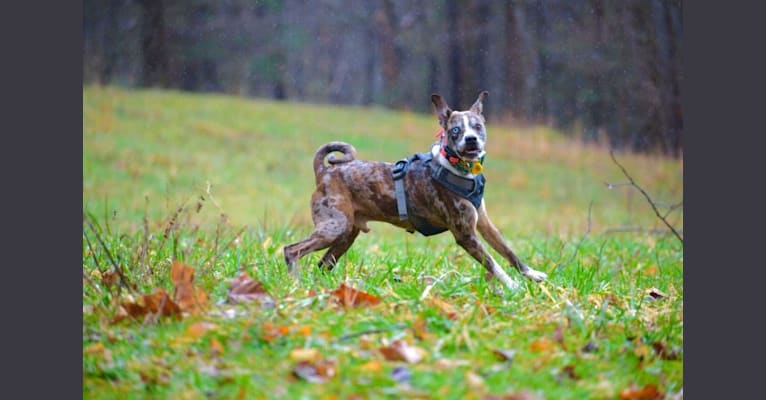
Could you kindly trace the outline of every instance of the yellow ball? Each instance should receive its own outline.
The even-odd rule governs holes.
[[[483,171],[483,167],[481,163],[477,161],[476,163],[475,161],[471,169],[471,173],[474,174],[478,174],[482,172]]]

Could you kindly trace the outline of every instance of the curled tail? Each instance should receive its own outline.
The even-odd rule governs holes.
[[[324,163],[325,158],[332,152],[339,152],[344,154],[341,158],[335,158],[331,155],[327,160],[329,164],[339,164],[355,160],[356,156],[356,149],[351,145],[344,142],[335,141],[327,143],[321,146],[316,152],[313,163],[314,172],[316,177],[325,171],[326,167]]]

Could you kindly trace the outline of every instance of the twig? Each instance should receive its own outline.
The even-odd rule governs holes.
[[[572,255],[569,260],[565,263],[558,266],[554,269],[558,269],[560,267],[568,265],[572,262],[578,253],[581,246],[583,242],[590,232],[591,230],[591,215],[592,211],[593,201],[590,201],[588,211],[587,228],[581,237]]]
[[[101,290],[93,280],[86,274],[85,270],[83,270],[83,277],[95,290],[98,294],[101,294],[102,292]]]
[[[616,227],[605,229],[601,234],[619,233],[626,232],[644,232],[652,234],[656,234],[658,235],[671,233],[671,231],[664,229],[651,229],[638,226],[624,226],[622,227]]]
[[[352,338],[361,336],[369,334],[389,332],[390,331],[400,330],[408,328],[408,324],[401,323],[387,327],[381,328],[375,328],[353,333],[342,336],[336,340],[337,342],[341,342]]]
[[[83,213],[83,218],[90,228],[95,235],[97,240],[98,240],[112,264],[115,270],[120,278],[121,284],[127,288],[134,293],[136,293],[136,291],[130,284],[128,280],[124,275],[121,269],[114,259],[111,253],[101,237],[95,229],[90,219],[86,217],[85,213]],[[84,233],[86,237],[87,239],[87,234]]]
[[[660,214],[655,203],[642,187],[638,185],[635,181],[628,173],[624,167],[617,161],[615,157],[612,149],[610,149],[610,155],[613,161],[622,171],[632,186],[639,190],[646,199],[659,219],[667,226],[683,245],[683,239],[673,226],[668,222],[664,216]]]
[[[234,235],[230,241],[219,251],[215,252],[213,262],[210,267],[206,269],[206,271],[213,267],[217,259],[224,251],[228,249],[228,248],[244,231],[247,227],[247,225],[245,225],[238,231],[236,235]],[[208,257],[200,264],[204,266],[206,262],[210,260],[211,256],[212,255],[208,255]]]

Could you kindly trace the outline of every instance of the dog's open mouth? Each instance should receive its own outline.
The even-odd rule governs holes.
[[[477,147],[477,148],[464,149],[460,154],[462,158],[473,160],[481,156],[483,152],[483,150]]]

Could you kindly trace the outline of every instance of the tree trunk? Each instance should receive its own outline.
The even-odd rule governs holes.
[[[139,0],[142,10],[141,42],[142,56],[142,68],[141,85],[150,87],[155,86],[168,87],[168,53],[165,34],[164,7],[164,0]]]

